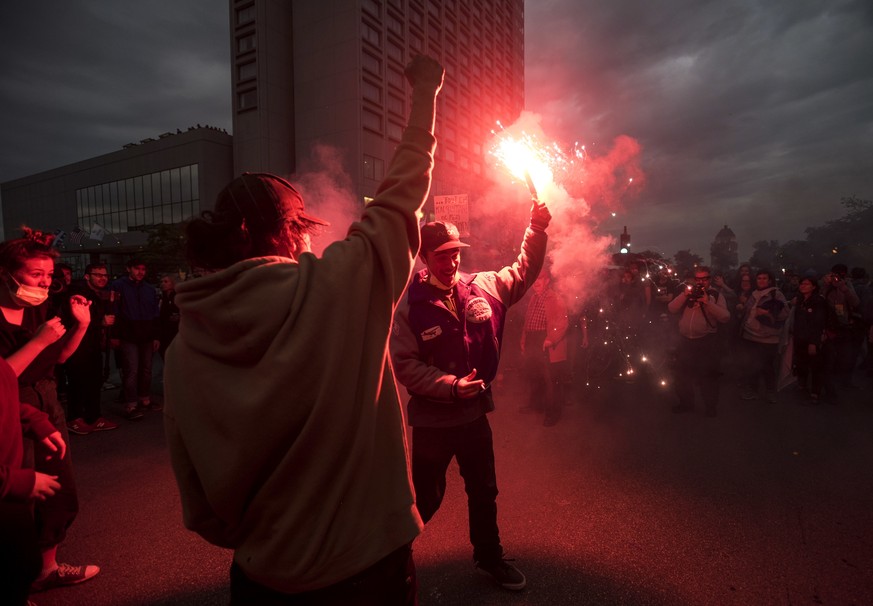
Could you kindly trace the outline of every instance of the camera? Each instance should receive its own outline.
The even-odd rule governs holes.
[[[688,292],[688,298],[685,304],[690,307],[699,301],[706,298],[707,294],[706,289],[703,285],[695,284]]]

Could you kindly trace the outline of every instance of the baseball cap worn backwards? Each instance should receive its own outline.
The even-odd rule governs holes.
[[[469,245],[460,241],[460,236],[457,227],[452,223],[440,221],[428,223],[421,227],[421,250],[424,252],[438,252],[449,249],[458,248],[469,247]]]
[[[246,172],[235,179],[219,193],[216,208],[236,208],[247,222],[271,225],[281,220],[304,222],[319,225],[329,225],[328,222],[306,213],[303,199],[299,192],[286,180],[270,173],[252,173]]]

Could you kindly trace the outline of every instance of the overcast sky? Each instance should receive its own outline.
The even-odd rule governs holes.
[[[802,239],[806,228],[843,215],[840,197],[873,198],[873,2],[862,0],[529,0],[526,4],[526,106],[541,117],[545,133],[563,143],[583,142],[589,150],[607,149],[620,134],[639,141],[645,184],[601,230],[616,234],[627,224],[636,249],[653,248],[669,256],[686,247],[708,259],[709,243],[725,223],[737,234],[742,258],[750,255],[753,241]],[[224,1],[48,0],[4,3],[0,31],[0,182],[120,149],[126,143],[200,123],[231,130],[228,17]]]

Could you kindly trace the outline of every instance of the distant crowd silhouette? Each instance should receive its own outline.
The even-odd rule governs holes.
[[[634,260],[622,266],[602,270],[601,286],[576,315],[569,316],[568,337],[572,346],[573,379],[577,387],[597,385],[606,378],[639,379],[642,374],[666,388],[675,390],[678,402],[672,409],[677,413],[694,410],[693,398],[685,391],[702,377],[709,382],[695,388],[707,414],[716,417],[719,382],[736,379],[740,398],[771,403],[791,392],[791,399],[804,404],[836,404],[873,373],[873,361],[869,354],[873,340],[873,292],[868,272],[862,267],[849,268],[839,263],[823,274],[773,271],[744,264],[726,274],[701,265],[680,275],[665,263]]]

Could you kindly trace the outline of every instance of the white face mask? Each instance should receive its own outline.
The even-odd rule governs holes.
[[[10,291],[14,300],[19,304],[25,306],[35,307],[45,302],[48,298],[48,289],[35,286],[31,286],[20,284],[14,277],[10,276],[13,282],[17,285],[17,289],[13,293],[10,287]]]
[[[458,272],[455,272],[453,279],[449,285],[445,284],[433,274],[429,272],[427,278],[428,282],[441,290],[451,290],[457,282],[459,278]]]

